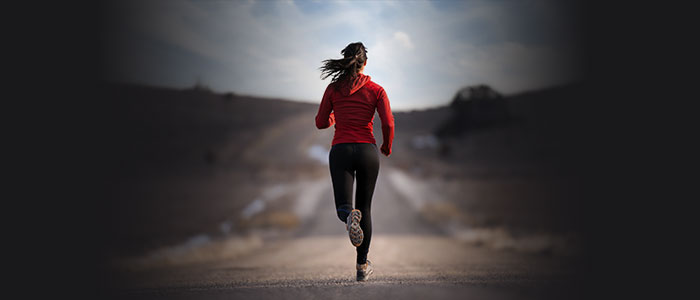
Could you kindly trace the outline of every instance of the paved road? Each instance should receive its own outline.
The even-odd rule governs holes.
[[[569,265],[555,258],[498,251],[467,245],[442,234],[422,221],[400,197],[386,177],[380,174],[373,205],[374,234],[369,256],[375,267],[375,273],[368,282],[359,283],[354,280],[354,252],[342,224],[335,215],[330,186],[321,195],[315,220],[304,225],[295,237],[267,244],[252,253],[231,260],[137,272],[128,275],[123,286],[116,295],[120,298],[217,299],[253,298],[264,299],[304,299],[309,298],[330,299],[356,297],[360,299],[508,299],[575,298],[581,295],[575,281],[569,281],[573,272]]]

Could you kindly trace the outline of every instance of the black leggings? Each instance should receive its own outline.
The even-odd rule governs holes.
[[[360,226],[363,231],[364,237],[362,244],[357,249],[357,264],[365,264],[367,257],[372,233],[371,210],[371,203],[379,169],[379,158],[376,144],[367,143],[342,143],[332,146],[329,156],[329,162],[337,213],[340,220],[344,223],[353,208],[352,195],[353,182],[357,174],[357,184],[355,208],[360,210],[362,215]]]

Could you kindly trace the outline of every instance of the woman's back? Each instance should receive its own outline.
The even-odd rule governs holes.
[[[393,129],[393,118],[385,91],[381,86],[371,81],[371,77],[360,73],[352,82],[335,82],[328,85],[316,118],[317,128],[327,128],[334,121],[336,130],[332,144],[345,143],[369,143],[376,144],[372,129],[375,110],[379,112],[383,127]],[[385,140],[390,133],[385,132]]]

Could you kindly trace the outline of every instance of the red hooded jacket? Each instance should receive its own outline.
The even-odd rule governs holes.
[[[360,73],[352,82],[337,82],[329,84],[323,96],[316,118],[316,126],[320,129],[328,128],[335,123],[335,133],[332,144],[345,143],[376,143],[373,133],[373,122],[375,110],[378,112],[382,125],[383,140],[382,149],[387,156],[391,153],[391,147],[394,135],[394,118],[391,111],[389,100],[384,89],[372,81],[370,76]]]

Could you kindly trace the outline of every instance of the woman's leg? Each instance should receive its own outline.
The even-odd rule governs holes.
[[[352,200],[352,191],[355,173],[352,167],[353,167],[352,160],[353,148],[351,144],[336,144],[331,149],[329,156],[329,164],[337,213],[340,220],[345,223],[348,216],[353,209]]]
[[[367,256],[369,249],[372,234],[371,207],[372,198],[375,187],[379,169],[379,159],[376,145],[372,144],[357,144],[357,150],[355,154],[355,160],[357,180],[356,205],[355,207],[361,211],[362,215],[360,226],[364,234],[364,238],[362,244],[357,249],[357,263],[362,264],[366,263]]]

